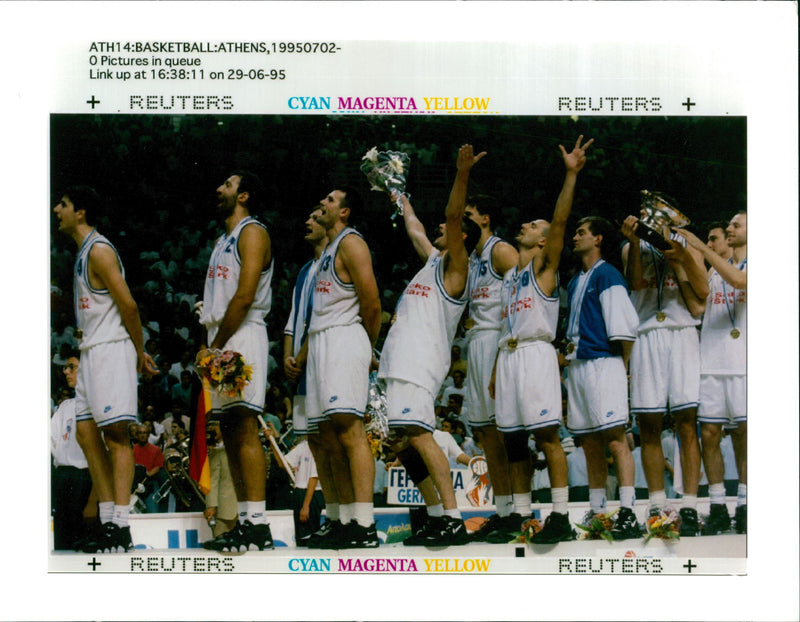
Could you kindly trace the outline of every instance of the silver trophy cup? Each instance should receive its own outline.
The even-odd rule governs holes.
[[[655,247],[663,251],[671,249],[668,240],[671,227],[684,227],[691,223],[686,216],[670,203],[670,199],[666,198],[662,193],[642,190],[641,206],[643,213],[636,229],[636,235],[647,241]]]

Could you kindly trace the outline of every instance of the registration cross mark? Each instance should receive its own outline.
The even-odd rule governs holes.
[[[683,565],[684,568],[687,568],[687,573],[691,574],[693,568],[697,567],[697,565],[692,563],[691,559],[689,559],[686,564]]]
[[[86,101],[86,103],[91,105],[91,106],[94,111],[95,105],[100,103],[100,100],[97,100],[93,94],[91,98],[91,99]]]
[[[93,573],[95,570],[96,572],[96,567],[103,564],[101,562],[97,562],[95,557],[93,557],[91,562],[87,563],[88,566],[92,566]]]
[[[685,102],[680,105],[686,106],[687,110],[687,112],[691,112],[691,107],[697,105],[696,103],[691,101],[691,99],[687,97],[687,98],[686,102]]]

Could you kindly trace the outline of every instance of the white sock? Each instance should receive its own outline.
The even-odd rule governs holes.
[[[568,514],[568,487],[561,488],[551,488],[551,492],[553,505],[553,512],[561,514]]]
[[[656,491],[649,491],[649,504],[650,508],[654,508],[660,510],[665,506],[667,497],[664,489]]]
[[[512,496],[514,513],[518,513],[522,516],[529,516],[531,513],[532,504],[530,491],[525,493],[513,493]]]
[[[266,509],[266,501],[246,501],[247,511],[247,518],[253,525],[262,524],[267,524]]]
[[[684,508],[696,509],[697,505],[697,495],[687,495],[685,494],[682,499],[681,507]]]
[[[444,510],[444,515],[449,517],[459,519],[459,521],[462,517],[459,509],[457,508],[453,508],[455,509],[449,509]]]
[[[441,502],[435,505],[426,506],[427,515],[430,517],[440,517],[444,515],[444,510],[443,505]]]
[[[724,483],[709,484],[709,494],[710,504],[725,504],[725,490]]]
[[[114,501],[109,501],[107,502],[102,502],[98,503],[99,511],[99,518],[101,523],[104,524],[112,521],[114,514]]]
[[[632,486],[620,486],[619,489],[620,506],[626,508],[633,509],[635,504],[635,488]]]
[[[246,501],[237,501],[238,523],[243,524],[245,520],[248,520],[248,507]]]
[[[590,507],[593,512],[598,513],[604,513],[606,508],[606,493],[605,488],[601,488],[597,489],[589,489],[590,501]]]
[[[113,510],[113,515],[112,522],[120,527],[124,527],[128,526],[129,522],[129,505],[114,505]]]
[[[340,508],[339,503],[327,503],[326,506],[326,513],[329,520],[334,521],[340,521]]]
[[[513,500],[512,495],[496,495],[495,498],[496,513],[501,517],[507,517],[512,512],[513,506]]]
[[[374,514],[373,503],[367,502],[357,502],[353,504],[354,514],[354,518],[358,524],[364,527],[370,527],[374,522]]]
[[[747,485],[740,483],[737,490],[737,507],[742,506],[747,504]]]
[[[354,518],[354,514],[353,503],[345,504],[339,504],[340,519],[341,523],[345,525],[349,524]]]

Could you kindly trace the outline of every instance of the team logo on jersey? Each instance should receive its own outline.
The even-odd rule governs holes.
[[[613,410],[606,413],[606,418],[610,418],[614,415],[614,411]]]
[[[402,414],[406,414],[410,413],[412,409],[408,407],[407,407],[402,410]]]
[[[540,415],[538,415],[542,417],[545,416],[549,413],[549,409],[543,409],[540,413]]]
[[[104,409],[103,411],[104,413],[105,414],[111,411],[112,407],[113,406],[107,405]]]
[[[338,400],[338,396],[334,395],[329,399],[329,403],[332,403]]]

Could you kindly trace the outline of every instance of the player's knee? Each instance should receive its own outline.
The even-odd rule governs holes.
[[[508,459],[508,462],[520,462],[530,459],[530,450],[528,444],[528,432],[522,430],[503,434],[503,441]]]
[[[400,460],[413,483],[417,486],[429,476],[429,472],[421,455],[415,448],[410,445],[396,454]]]
[[[701,438],[704,447],[711,447],[719,445],[721,438],[721,426],[710,424],[703,424],[701,427]]]

